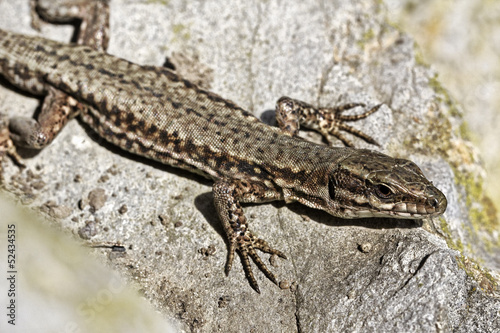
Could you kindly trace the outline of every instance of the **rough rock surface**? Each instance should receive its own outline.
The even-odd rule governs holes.
[[[21,173],[9,162],[6,168],[6,189],[31,207],[72,207],[72,211],[67,218],[56,218],[54,224],[90,244],[122,244],[126,252],[113,252],[108,248],[94,249],[95,254],[126,277],[167,318],[175,320],[181,331],[210,332],[335,332],[339,331],[378,332],[472,332],[492,332],[500,329],[500,301],[497,286],[500,259],[498,226],[489,214],[476,185],[481,181],[481,170],[470,144],[460,137],[461,112],[437,81],[433,70],[417,61],[412,38],[388,24],[384,6],[378,1],[212,1],[111,1],[111,44],[108,52],[138,63],[162,65],[168,55],[174,62],[177,54],[184,54],[179,70],[196,78],[212,90],[269,121],[276,100],[284,94],[324,106],[353,102],[385,105],[369,119],[354,125],[376,138],[385,153],[414,160],[448,197],[449,207],[443,218],[415,222],[385,219],[343,220],[297,205],[268,204],[245,207],[253,231],[289,256],[272,267],[286,289],[279,289],[254,268],[262,294],[252,291],[237,259],[228,278],[223,273],[227,250],[212,202],[210,183],[191,174],[136,158],[108,145],[73,120],[52,145],[25,160],[29,168]],[[31,33],[27,3],[0,0],[0,28]],[[38,102],[0,86],[0,113],[31,115]],[[46,24],[42,26],[42,36],[65,41],[70,40],[71,28]],[[89,193],[99,189],[99,210],[88,204]],[[480,259],[493,273],[479,267],[472,258]],[[359,141],[357,146],[373,148]]]

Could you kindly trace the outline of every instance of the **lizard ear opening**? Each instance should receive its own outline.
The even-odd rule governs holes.
[[[332,176],[329,180],[328,186],[329,194],[330,198],[333,199],[335,198],[335,182],[333,177]]]

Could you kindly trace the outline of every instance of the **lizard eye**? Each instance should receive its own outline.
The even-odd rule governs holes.
[[[375,192],[378,197],[384,199],[390,198],[392,196],[393,192],[389,187],[383,184],[378,184],[375,188]]]

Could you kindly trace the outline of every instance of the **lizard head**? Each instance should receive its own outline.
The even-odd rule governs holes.
[[[371,150],[347,150],[346,154],[343,159],[327,166],[319,172],[314,172],[310,180],[301,190],[303,194],[293,199],[311,207],[324,210],[332,215],[344,218],[387,217],[416,219],[441,215],[446,210],[447,200],[443,193],[434,186],[424,175],[416,164],[408,160],[395,158]],[[316,184],[314,192],[310,191],[312,180]]]
[[[358,218],[365,217],[375,217],[420,218],[441,215],[446,210],[447,200],[443,193],[430,182],[416,164],[408,160],[395,158],[371,150],[358,150],[355,154],[351,154],[340,162],[329,174],[328,183],[328,197],[336,207],[336,211],[340,210],[344,217]]]

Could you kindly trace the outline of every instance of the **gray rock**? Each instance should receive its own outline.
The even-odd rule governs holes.
[[[141,64],[161,65],[166,58],[182,52],[194,66],[181,65],[180,70],[194,76],[216,93],[265,118],[282,94],[323,106],[360,101],[370,106],[383,103],[381,110],[355,126],[378,139],[385,153],[414,160],[449,198],[449,207],[444,217],[420,222],[381,219],[343,220],[297,205],[255,205],[244,208],[253,231],[289,257],[272,267],[286,289],[281,290],[254,268],[262,294],[252,291],[237,259],[228,278],[223,273],[227,247],[213,208],[210,182],[188,173],[138,159],[107,145],[73,120],[51,146],[24,162],[47,184],[41,189],[30,189],[7,182],[7,189],[23,198],[29,193],[30,205],[37,206],[50,199],[60,205],[73,207],[72,216],[55,221],[63,229],[76,235],[89,219],[100,224],[90,242],[118,243],[126,247],[126,255],[109,256],[110,249],[93,250],[140,289],[141,293],[167,318],[176,318],[182,331],[267,332],[337,332],[468,331],[491,332],[500,329],[499,312],[500,302],[495,278],[469,258],[474,256],[491,269],[499,270],[498,228],[488,234],[474,223],[485,218],[483,200],[471,184],[481,180],[481,169],[470,144],[460,137],[461,114],[435,77],[435,73],[416,59],[413,39],[388,24],[384,7],[377,1],[310,1],[306,2],[256,1],[179,1],[159,2],[112,0],[110,53]],[[0,90],[0,113],[30,115],[38,103],[4,88]],[[12,1],[0,0],[0,28],[31,33],[25,4],[19,4],[23,19],[11,19]],[[99,210],[77,209],[79,198],[97,187],[104,188],[108,198]],[[68,41],[72,29],[45,24],[41,34],[49,38]],[[9,163],[4,178],[9,179],[19,171]],[[358,147],[375,148],[362,142],[356,141]],[[118,212],[124,204],[128,209],[125,215]],[[107,172],[115,164],[114,173]]]

